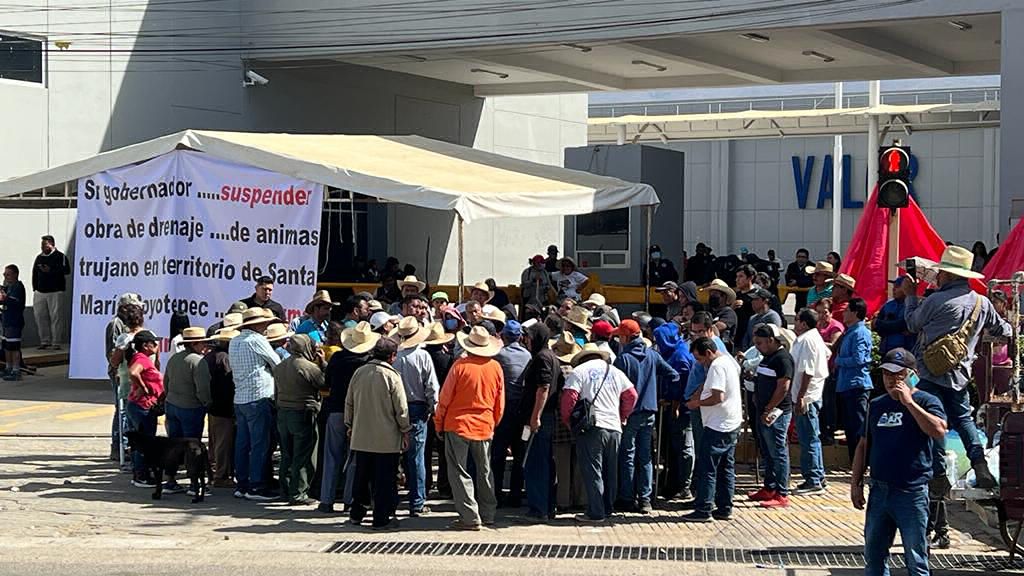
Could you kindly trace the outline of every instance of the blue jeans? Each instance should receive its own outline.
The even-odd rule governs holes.
[[[648,410],[639,410],[631,414],[621,434],[621,444],[618,457],[619,466],[618,491],[620,499],[637,504],[651,503],[653,479],[652,444],[653,431],[656,419],[656,412]]]
[[[265,474],[268,462],[268,449],[274,420],[272,410],[272,401],[268,398],[245,404],[235,404],[236,430],[235,453],[235,470],[237,489],[243,493],[260,491],[265,488]]]
[[[587,516],[595,520],[602,520],[612,513],[617,490],[617,463],[622,433],[616,431],[594,427],[576,438],[577,459],[587,497]]]
[[[800,462],[801,473],[805,481],[820,487],[825,477],[821,442],[820,437],[819,416],[821,407],[821,400],[807,405],[806,413],[796,415],[796,429],[801,447]]]
[[[697,463],[694,475],[694,481],[696,493],[695,510],[703,515],[711,515],[713,501],[717,512],[728,515],[732,509],[732,500],[735,487],[735,450],[740,430],[724,433],[706,427],[701,434],[701,442],[697,451]]]
[[[426,498],[425,479],[426,475],[425,448],[429,415],[428,406],[424,403],[412,403],[408,406],[411,429],[409,435],[409,447],[402,456],[402,463],[406,478],[406,484],[409,488],[409,506],[411,511],[419,511],[423,509]]]
[[[765,467],[764,480],[764,487],[769,490],[776,491],[783,496],[788,495],[789,476],[790,464],[787,438],[789,425],[792,415],[791,413],[783,413],[769,427],[759,420],[757,428],[761,452]]]
[[[327,415],[324,440],[324,456],[320,494],[319,498],[321,505],[333,506],[337,492],[339,480],[343,477],[350,458],[347,434],[343,412],[334,412]],[[350,502],[351,484],[346,478],[344,482],[343,495],[343,501]]]
[[[169,403],[166,404],[165,426],[168,438],[202,438],[205,422],[206,411],[204,407],[190,408],[181,408]]]
[[[692,412],[681,405],[678,419],[673,415],[670,407],[664,411],[668,433],[668,448],[665,460],[669,476],[666,483],[668,491],[678,493],[689,489],[695,461],[693,435],[691,431],[691,420]],[[667,493],[662,489],[662,494]]]
[[[147,436],[156,436],[157,424],[157,417],[153,414],[151,410],[144,409],[132,402],[125,402],[127,416],[133,430]],[[132,459],[133,471],[136,477],[149,477],[149,470],[141,449],[133,449],[131,453]]]
[[[889,550],[894,541],[896,530],[899,530],[903,544],[908,576],[925,576],[929,574],[928,555],[928,543],[926,533],[928,514],[928,490],[927,485],[906,489],[900,489],[876,480],[872,480],[868,499],[865,524],[865,576],[888,576],[890,572],[888,564]]]
[[[549,518],[554,518],[556,497],[555,466],[553,456],[553,436],[556,425],[556,414],[551,411],[543,411],[541,415],[541,426],[529,441],[529,447],[524,464],[524,475],[526,479],[525,489],[528,509],[528,513],[534,516]]]
[[[917,389],[930,393],[939,399],[945,412],[949,428],[956,430],[964,445],[967,456],[972,463],[984,458],[984,448],[980,441],[978,431],[971,416],[973,409],[966,389],[959,391],[940,386],[932,382],[921,380],[917,385]],[[945,437],[939,440],[933,440],[933,467],[934,477],[939,477],[946,474],[945,465]]]
[[[847,441],[847,445],[850,462],[853,462],[857,446],[859,442],[866,418],[868,402],[871,390],[861,389],[854,389],[839,393],[840,401],[842,408],[844,430]]]

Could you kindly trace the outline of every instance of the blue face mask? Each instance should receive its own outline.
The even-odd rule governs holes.
[[[654,259],[660,259],[661,257],[661,253],[656,251],[651,253],[651,258]]]
[[[908,387],[912,388],[916,388],[919,382],[919,377],[916,372],[911,372],[906,379],[906,383]]]
[[[451,332],[455,332],[458,328],[458,321],[453,318],[446,318],[444,321],[444,326],[446,331]]]

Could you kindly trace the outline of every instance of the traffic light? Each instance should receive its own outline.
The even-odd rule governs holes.
[[[879,190],[877,203],[879,207],[888,208],[904,208],[909,206],[910,188],[910,148],[898,145],[880,148],[879,157],[878,180]]]

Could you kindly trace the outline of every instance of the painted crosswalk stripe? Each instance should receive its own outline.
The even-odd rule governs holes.
[[[43,404],[37,404],[4,410],[0,410],[0,417],[14,416],[29,413],[43,411],[53,409],[59,407],[60,403],[45,403]]]
[[[105,416],[111,416],[113,412],[113,406],[108,406],[94,409],[72,412],[58,415],[54,418],[61,421],[71,421],[87,419]]]

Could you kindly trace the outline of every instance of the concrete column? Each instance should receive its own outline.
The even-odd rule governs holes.
[[[730,253],[729,222],[730,166],[731,140],[716,140],[711,142],[711,209],[718,228],[710,234],[708,240],[717,253],[724,255]]]
[[[1020,33],[1024,28],[1024,9],[1013,9],[1002,12],[1001,57],[1001,101],[1008,104],[1001,111],[1000,147],[1002,151],[1024,150],[1024,107],[1013,104],[1024,101],[1024,36]],[[1016,154],[1000,154],[999,173],[999,220],[996,227],[1002,239],[1006,239],[1009,229],[1013,203],[1024,202],[1024,192],[1020,189],[1024,180],[1024,164]]]
[[[843,170],[843,138],[841,134],[836,134],[834,138],[833,167],[832,227],[832,250],[842,254],[842,233],[841,229],[842,221],[842,194],[843,186],[842,182]],[[835,109],[843,108],[843,82],[836,82],[835,87]]]
[[[867,155],[867,178],[866,176],[867,190],[866,197],[869,199],[877,183],[878,167],[878,149],[880,145],[879,116],[873,114],[868,118],[869,128],[867,143],[868,148]],[[871,81],[869,84],[869,107],[875,107],[881,105],[880,86],[880,81]]]

